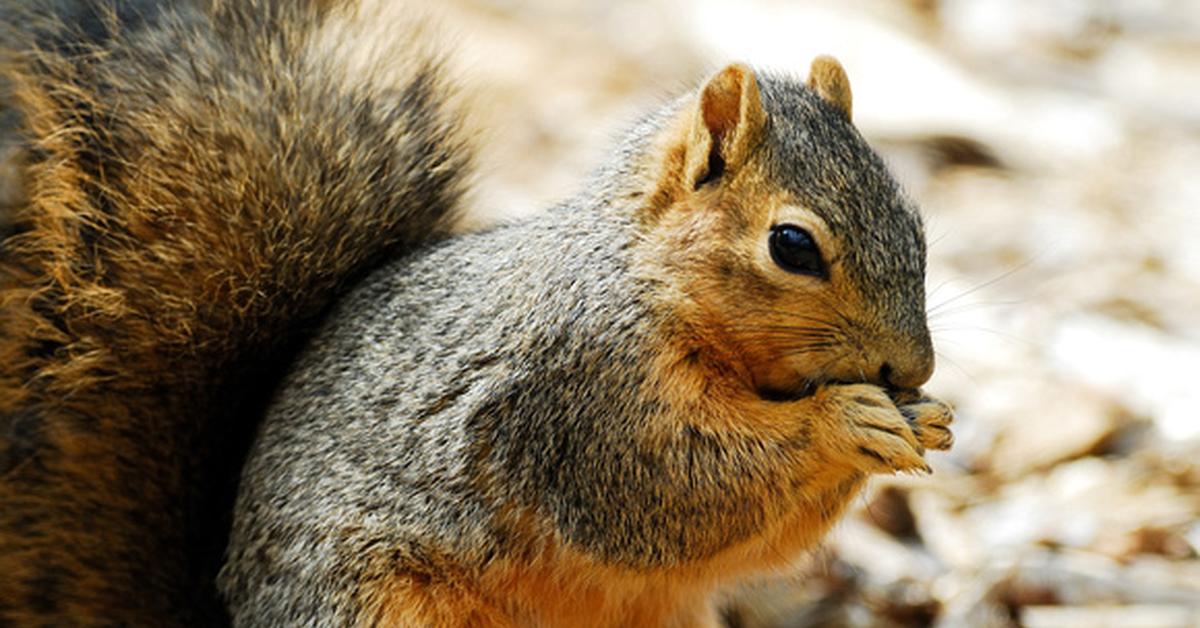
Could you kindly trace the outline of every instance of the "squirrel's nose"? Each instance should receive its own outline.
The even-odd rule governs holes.
[[[891,387],[898,388],[918,388],[929,380],[934,370],[934,355],[931,343],[927,336],[918,342],[907,343],[905,349],[894,353],[889,359],[883,362],[879,369],[879,379]]]

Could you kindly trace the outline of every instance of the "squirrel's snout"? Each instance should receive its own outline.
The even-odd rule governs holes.
[[[926,336],[916,342],[905,343],[892,353],[880,366],[878,372],[878,379],[890,388],[918,388],[929,380],[934,370],[934,353],[930,339]]]

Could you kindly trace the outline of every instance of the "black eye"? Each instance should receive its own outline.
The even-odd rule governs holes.
[[[813,238],[806,230],[792,224],[781,224],[772,228],[769,240],[770,253],[774,262],[788,272],[823,277],[827,276],[820,252]]]

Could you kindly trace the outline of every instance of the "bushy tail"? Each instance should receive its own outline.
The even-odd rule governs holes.
[[[237,471],[262,405],[290,352],[347,284],[380,261],[444,235],[453,221],[469,159],[439,79],[438,62],[412,43],[417,31],[389,32],[379,16],[333,0],[215,0],[162,8],[150,2],[90,1],[77,11],[0,7],[9,23],[0,78],[25,147],[23,201],[8,220],[11,232],[0,245],[0,625],[99,621],[137,625],[191,624],[224,621],[211,580],[219,565]]]

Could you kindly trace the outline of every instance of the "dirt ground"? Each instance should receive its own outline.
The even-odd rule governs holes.
[[[737,626],[916,625],[961,626],[1200,626],[1200,352],[1200,99],[1200,4],[1186,1],[951,0],[780,2],[457,0],[431,11],[458,44],[454,64],[482,110],[476,122],[488,132],[477,204],[481,221],[528,212],[573,192],[636,113],[688,88],[730,60],[804,75],[813,56],[827,52],[843,60],[855,91],[855,123],[886,157],[925,212],[930,241],[930,315],[940,366],[928,389],[957,406],[956,448],[929,456],[933,477],[879,479],[821,551],[781,575],[731,595],[729,618]]]

